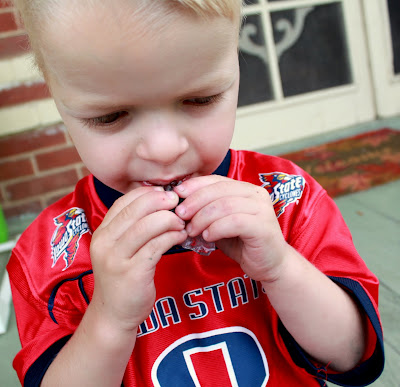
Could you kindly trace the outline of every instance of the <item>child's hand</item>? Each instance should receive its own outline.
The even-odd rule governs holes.
[[[156,265],[164,253],[173,246],[181,243],[188,237],[184,229],[185,223],[170,210],[178,204],[178,196],[173,192],[165,192],[162,188],[144,187],[135,190],[118,199],[110,209],[101,224],[93,235],[90,250],[95,282],[93,297],[91,306],[106,324],[117,329],[133,330],[148,317],[155,301],[154,277]]]
[[[201,234],[206,241],[215,242],[222,251],[240,264],[244,272],[254,280],[269,281],[274,280],[278,274],[286,251],[288,246],[283,236],[271,201],[268,192],[261,187],[249,183],[237,181],[216,175],[188,179],[174,189],[185,201],[176,208],[176,214],[186,221],[190,221],[185,228],[189,236],[195,236]]]

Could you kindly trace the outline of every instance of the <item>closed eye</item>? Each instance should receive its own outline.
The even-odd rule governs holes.
[[[114,112],[103,116],[86,119],[83,121],[90,127],[105,126],[109,126],[114,124],[122,118],[126,116],[129,113],[125,111],[117,111],[119,112]]]
[[[203,107],[204,106],[210,105],[217,102],[222,98],[222,94],[217,94],[217,95],[202,97],[188,98],[182,101],[183,105],[187,105]]]

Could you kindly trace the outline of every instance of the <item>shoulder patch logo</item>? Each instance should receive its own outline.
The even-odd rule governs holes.
[[[53,219],[54,223],[57,227],[53,234],[51,241],[52,269],[62,255],[66,265],[62,271],[66,270],[73,262],[79,246],[79,241],[83,234],[90,231],[84,210],[79,208],[74,207],[66,211]]]
[[[291,175],[280,172],[274,172],[270,173],[260,173],[259,176],[261,182],[264,184],[261,186],[269,192],[275,211],[277,217],[284,213],[287,206],[293,203],[297,203],[302,196],[305,185],[305,180],[303,176],[299,175]]]

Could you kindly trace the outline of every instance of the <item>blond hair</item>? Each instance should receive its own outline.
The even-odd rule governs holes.
[[[155,0],[126,0],[134,3],[142,12],[151,7],[151,12],[157,7],[165,9],[169,12],[186,11],[198,16],[205,18],[210,18],[218,16],[227,18],[240,25],[242,4],[242,0]],[[52,10],[61,4],[63,0],[5,0],[15,7],[15,14],[18,24],[26,30],[29,37],[30,45],[34,55],[35,63],[40,71],[43,73],[45,68],[43,59],[40,48],[39,37],[43,23],[43,21],[54,20],[58,20],[56,15]],[[79,0],[80,4],[88,5],[93,7],[104,5],[104,0]],[[75,4],[69,1],[70,7],[74,7]]]

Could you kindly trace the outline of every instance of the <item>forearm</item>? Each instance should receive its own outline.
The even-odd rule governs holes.
[[[342,289],[316,268],[292,248],[288,246],[286,258],[274,282],[263,282],[263,286],[272,304],[286,328],[302,348],[311,356],[324,364],[329,364],[334,370],[345,371],[354,367],[361,358],[365,350],[364,325],[362,316],[354,300]]]
[[[136,337],[136,331],[129,332],[125,332],[115,329],[104,321],[98,318],[96,310],[89,305],[88,309],[83,318],[81,323],[69,341],[56,357],[47,371],[41,385],[42,387],[51,386],[91,386],[95,387],[108,386],[121,386],[121,384],[126,367],[134,346]]]

